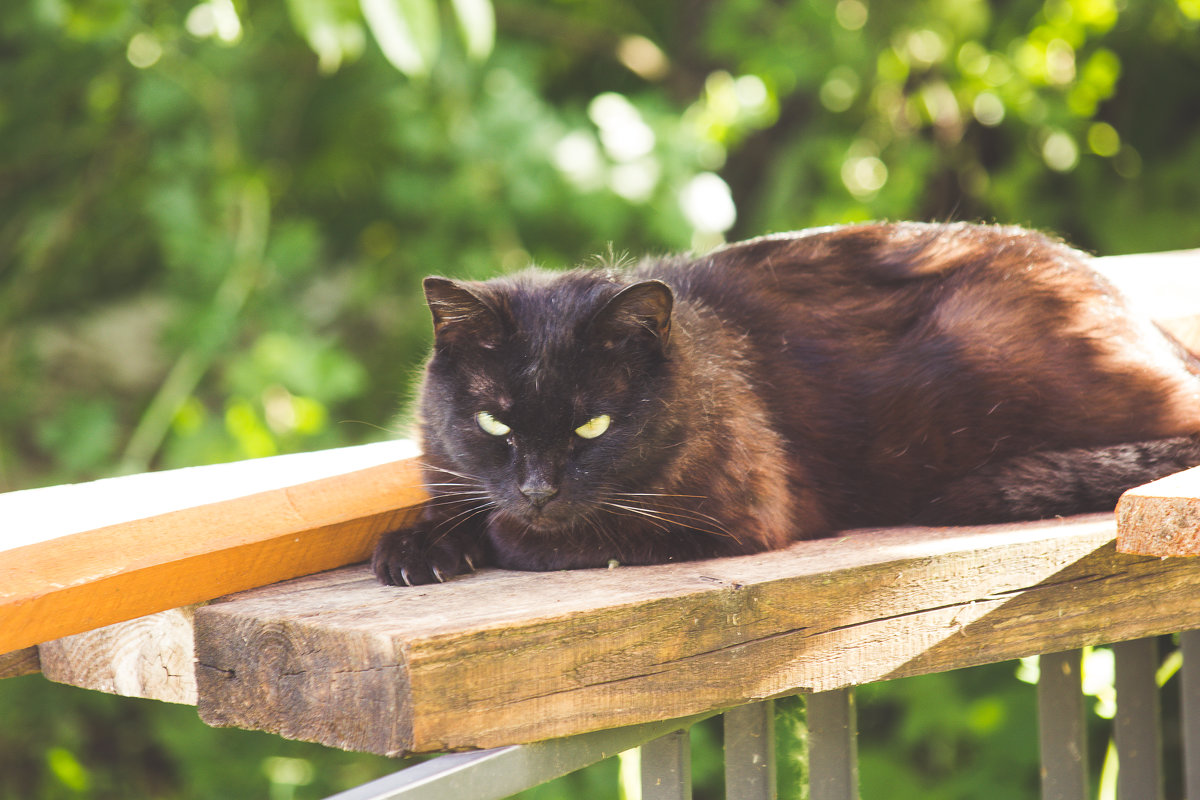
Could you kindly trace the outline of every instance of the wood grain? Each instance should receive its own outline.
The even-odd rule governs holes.
[[[436,586],[402,589],[378,586],[363,567],[344,569],[246,593],[199,609],[195,618],[199,712],[209,724],[255,728],[343,748],[389,754],[494,746],[696,713],[796,691],[819,691],[1190,628],[1200,612],[1200,562],[1116,554],[1112,515],[1093,515],[1061,521],[956,529],[897,529],[851,533],[838,539],[800,543],[776,553],[667,566],[532,574],[491,570]]]
[[[425,497],[414,459],[405,459],[312,481],[189,508],[6,550],[0,560],[0,653],[152,613],[204,601],[230,593],[367,559],[380,533],[408,523]]]
[[[40,667],[37,648],[30,647],[0,655],[0,679],[35,673],[39,671]]]
[[[1116,512],[1117,522],[1117,549],[1125,553],[1162,556],[1200,556],[1200,467],[1178,473],[1126,492],[1119,501]]]
[[[119,695],[193,705],[197,703],[193,649],[193,620],[195,607],[189,606],[154,614],[41,644],[38,648],[42,670],[46,678],[58,682]]]

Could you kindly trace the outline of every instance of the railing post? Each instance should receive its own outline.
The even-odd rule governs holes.
[[[1042,789],[1043,800],[1086,800],[1088,792],[1088,767],[1085,716],[1081,676],[1081,651],[1075,651],[1041,655],[1039,661],[1039,678],[1037,690]]]
[[[690,761],[690,739],[688,730],[684,729],[668,734],[641,746],[641,776],[642,800],[690,800],[692,795]]]
[[[1114,724],[1114,735],[1118,756],[1118,772],[1117,783],[1119,800],[1153,800],[1162,798],[1162,761],[1160,741],[1160,708],[1156,674],[1158,662],[1155,638],[1147,638],[1114,644],[1117,700],[1117,711]]]
[[[810,800],[858,800],[858,789],[855,697],[853,687],[808,695],[806,699],[809,735]]]
[[[1181,710],[1185,773],[1185,797],[1189,800],[1200,800],[1200,630],[1192,630],[1181,633],[1181,648],[1183,656],[1181,695]]]
[[[728,710],[724,716],[725,783],[728,800],[775,800],[777,795],[776,778],[774,722],[774,700],[768,700]]]

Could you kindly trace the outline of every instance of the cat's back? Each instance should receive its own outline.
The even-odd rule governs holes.
[[[1013,373],[1040,372],[1049,367],[1046,343],[1061,340],[1064,331],[1089,332],[1106,322],[1099,317],[1112,288],[1087,265],[1088,257],[1046,236],[1020,228],[953,223],[869,223],[773,235],[733,244],[696,259],[679,258],[644,262],[637,272],[669,283],[682,305],[703,309],[751,341],[768,371],[800,369],[811,377],[824,377],[861,395],[905,381],[903,373],[958,368],[963,361]]]
[[[764,309],[776,308],[789,314],[806,305],[818,319],[836,317],[844,322],[871,313],[873,304],[892,317],[902,305],[920,314],[952,292],[1020,298],[1023,304],[1052,297],[1071,299],[1108,291],[1106,283],[1087,266],[1087,256],[1037,232],[1010,226],[902,222],[845,225],[764,236],[726,246],[701,257],[657,260],[642,263],[639,274],[668,281],[679,296],[733,313],[744,307],[759,320]]]
[[[748,342],[757,382],[790,440],[826,453],[834,464],[850,456],[864,480],[877,483],[881,474],[931,476],[1036,447],[1075,447],[1103,441],[1130,441],[1198,428],[1196,363],[1149,322],[1131,313],[1120,295],[1089,265],[1089,257],[1047,236],[1020,228],[964,224],[883,223],[837,227],[764,237],[724,247],[698,259],[674,259],[642,264],[641,273],[670,283],[681,303],[701,308]]]

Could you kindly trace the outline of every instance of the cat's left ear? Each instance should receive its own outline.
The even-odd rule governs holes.
[[[669,286],[657,279],[637,283],[623,289],[610,299],[591,321],[591,333],[608,342],[627,339],[633,336],[649,334],[655,338],[660,348],[666,348],[670,337],[673,294]]]

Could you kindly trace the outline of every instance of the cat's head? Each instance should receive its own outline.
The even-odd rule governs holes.
[[[670,287],[658,281],[630,282],[610,273],[596,270],[556,273],[533,271],[482,283],[461,283],[433,276],[423,284],[435,328],[434,352],[427,366],[421,397],[422,442],[430,459],[459,473],[456,479],[484,493],[493,513],[540,533],[580,524],[608,494],[644,479],[661,455],[663,401],[671,380],[671,324],[673,297]]]

